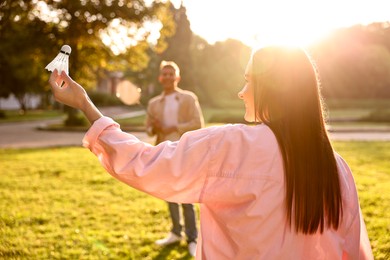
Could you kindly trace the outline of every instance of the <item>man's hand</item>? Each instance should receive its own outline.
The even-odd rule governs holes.
[[[153,129],[153,130],[155,133],[158,132],[162,132],[162,125],[160,121],[158,119],[152,118],[151,121],[151,125]]]
[[[151,122],[152,126],[154,130],[154,132],[158,132],[162,133],[166,135],[172,133],[172,132],[176,132],[178,130],[176,126],[172,126],[164,127],[158,119],[152,119]]]
[[[168,126],[170,127],[165,127],[161,129],[163,133],[167,135],[168,134],[173,133],[171,132],[176,132],[178,130],[176,126]]]

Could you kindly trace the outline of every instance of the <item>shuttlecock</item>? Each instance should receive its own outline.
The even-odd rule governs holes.
[[[68,45],[63,45],[61,48],[60,52],[58,54],[45,68],[46,69],[49,71],[53,72],[56,68],[59,74],[64,70],[67,75],[69,71],[69,64],[68,66],[69,56],[71,52],[71,47]]]

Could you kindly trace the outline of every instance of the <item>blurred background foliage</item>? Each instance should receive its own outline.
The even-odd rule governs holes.
[[[164,49],[166,37],[171,36],[174,32],[174,23],[169,8],[169,4],[157,1],[147,4],[143,1],[87,1],[69,0],[57,1],[17,0],[9,1],[0,2],[0,53],[1,97],[6,97],[12,93],[19,101],[22,109],[26,109],[23,99],[27,93],[49,94],[48,75],[43,68],[57,55],[62,45],[67,44],[71,46],[72,50],[71,57],[69,61],[70,75],[88,89],[93,89],[101,79],[107,77],[109,72],[128,69],[136,72],[148,66],[149,58],[146,51],[150,48],[156,51]],[[153,42],[150,36],[152,31],[151,24],[156,27],[155,31],[160,37]],[[110,38],[119,36],[115,33],[123,31],[122,36],[119,40],[115,45]]]
[[[26,94],[37,94],[41,96],[41,108],[53,106],[47,81],[49,76],[43,68],[56,56],[62,44],[69,44],[72,48],[70,59],[70,75],[93,93],[102,81],[119,71],[123,74],[122,79],[128,79],[141,88],[143,93],[141,102],[145,105],[150,98],[161,91],[157,83],[158,67],[161,60],[175,60],[181,69],[181,88],[193,91],[198,95],[202,106],[217,107],[238,107],[237,92],[244,83],[243,73],[252,49],[238,40],[232,39],[211,44],[192,32],[185,7],[175,8],[169,1],[115,0],[110,1],[84,0],[43,1],[35,0],[4,0],[0,4],[0,96],[5,98],[12,94],[18,99],[22,110],[27,109],[25,102]],[[309,46],[308,50],[316,61],[321,77],[322,89],[325,99],[390,99],[390,22],[355,26],[338,30],[320,42]],[[112,104],[103,100],[103,104]]]

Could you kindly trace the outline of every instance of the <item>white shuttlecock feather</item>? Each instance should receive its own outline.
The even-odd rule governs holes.
[[[63,45],[61,48],[60,52],[58,54],[45,68],[46,69],[49,71],[53,72],[56,68],[59,74],[64,70],[67,75],[69,71],[69,56],[71,52],[71,47],[68,45]]]

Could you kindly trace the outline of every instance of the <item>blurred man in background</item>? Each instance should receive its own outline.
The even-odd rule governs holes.
[[[198,129],[204,126],[204,122],[202,112],[197,97],[194,93],[177,88],[180,80],[180,70],[176,63],[172,61],[162,61],[160,66],[159,81],[163,88],[162,93],[149,101],[146,123],[147,132],[149,136],[156,136],[156,144],[166,141],[177,141],[185,132]],[[187,238],[188,248],[191,255],[195,257],[197,238],[198,232],[197,232],[195,212],[193,204],[181,204],[184,218],[185,233]],[[156,241],[156,244],[163,246],[178,242],[182,239],[181,233],[182,229],[179,204],[168,202],[169,210],[172,222],[172,228],[170,233],[164,238]]]

